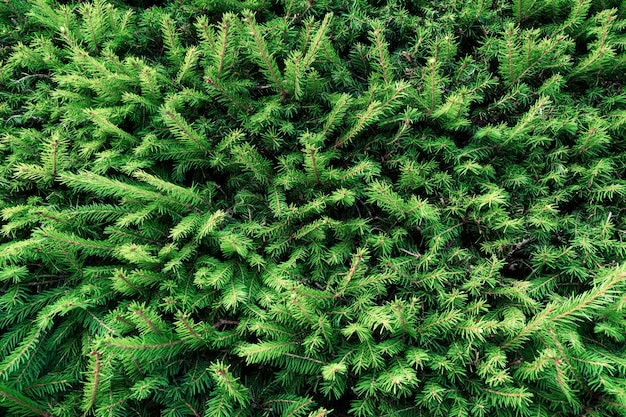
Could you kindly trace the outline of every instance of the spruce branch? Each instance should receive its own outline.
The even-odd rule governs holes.
[[[366,261],[367,256],[367,252],[366,248],[359,248],[353,258],[352,263],[349,270],[345,276],[342,280],[341,284],[336,293],[337,296],[342,296],[345,292],[350,282],[355,276],[360,265],[361,261]]]
[[[332,111],[327,115],[321,134],[322,136],[326,136],[332,133],[337,127],[338,123],[342,120],[349,108],[352,100],[349,94],[343,94],[331,96],[331,103],[333,107]]]
[[[4,384],[0,383],[0,404],[8,402],[12,408],[17,408],[18,412],[23,413],[27,413],[27,415],[34,415],[44,417],[52,417],[52,415],[38,404],[30,399],[19,391],[12,388]]]
[[[379,101],[374,101],[370,103],[365,111],[356,115],[358,119],[356,121],[349,130],[344,133],[336,142],[333,146],[333,149],[336,149],[351,141],[359,132],[369,125],[375,122],[382,113],[384,108]]]
[[[90,379],[90,381],[85,388],[85,393],[83,406],[84,412],[83,416],[86,416],[95,403],[99,385],[101,374],[100,364],[101,356],[101,352],[93,351],[89,353],[94,356],[93,363],[94,361],[93,370]],[[87,388],[92,392],[88,393]]]
[[[165,123],[177,137],[183,142],[205,153],[209,153],[210,151],[209,146],[204,138],[203,139],[192,126],[188,124],[186,120],[182,116],[175,108],[172,99],[161,108],[161,114]]]
[[[282,76],[274,59],[273,55],[269,52],[267,44],[260,31],[253,16],[248,13],[245,17],[253,42],[252,44],[253,48],[251,52],[261,67],[263,73],[267,75],[268,80],[273,83],[273,86],[280,92],[281,98],[285,98],[288,94],[282,83]]]
[[[9,378],[9,376],[17,370],[21,364],[27,362],[40,342],[40,337],[43,331],[43,330],[35,326],[30,333],[24,338],[14,351],[1,362],[0,363],[0,378],[6,382]]]
[[[387,84],[391,84],[391,73],[393,69],[390,61],[388,49],[388,44],[383,37],[383,27],[381,21],[373,21],[371,24],[373,29],[370,33],[370,38],[373,44],[373,51],[376,58],[372,62],[379,71],[383,81]]]
[[[200,57],[200,51],[195,47],[188,48],[180,68],[176,77],[176,82],[179,83],[188,78],[194,77],[195,68],[194,68],[197,64]]]
[[[244,99],[235,94],[231,90],[232,86],[225,85],[216,78],[212,77],[210,73],[205,76],[205,80],[210,86],[214,88],[225,98],[230,102],[236,105],[240,109],[246,113],[250,112],[252,109],[244,104]]]
[[[333,12],[326,14],[320,25],[320,26],[313,36],[310,41],[310,45],[308,45],[308,39],[304,46],[306,47],[308,46],[307,51],[302,60],[303,70],[305,73],[313,63],[317,55],[325,37],[330,23],[333,17]]]
[[[168,57],[175,68],[179,68],[183,60],[182,53],[183,49],[177,32],[171,17],[169,14],[163,14],[160,21],[160,24],[164,43],[166,47]]]

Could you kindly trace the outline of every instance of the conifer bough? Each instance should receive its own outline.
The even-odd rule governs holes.
[[[586,0],[423,2],[200,0],[167,3],[90,1],[61,4],[48,0],[17,0],[0,3],[0,414],[8,416],[285,416],[626,416],[625,218],[626,100],[624,89],[626,19],[616,2]]]

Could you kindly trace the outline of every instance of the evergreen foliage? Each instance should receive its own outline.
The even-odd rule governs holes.
[[[13,0],[0,3],[0,411],[6,416],[312,416],[626,416],[626,141],[626,41],[626,10],[616,2],[591,0],[431,1],[192,0],[160,4],[98,0],[60,4],[50,0]]]

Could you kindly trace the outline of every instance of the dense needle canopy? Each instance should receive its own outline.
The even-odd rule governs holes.
[[[566,0],[455,1],[277,0],[89,1],[13,0],[0,3],[0,414],[11,417],[244,416],[626,416],[625,124],[626,9],[616,1]]]

